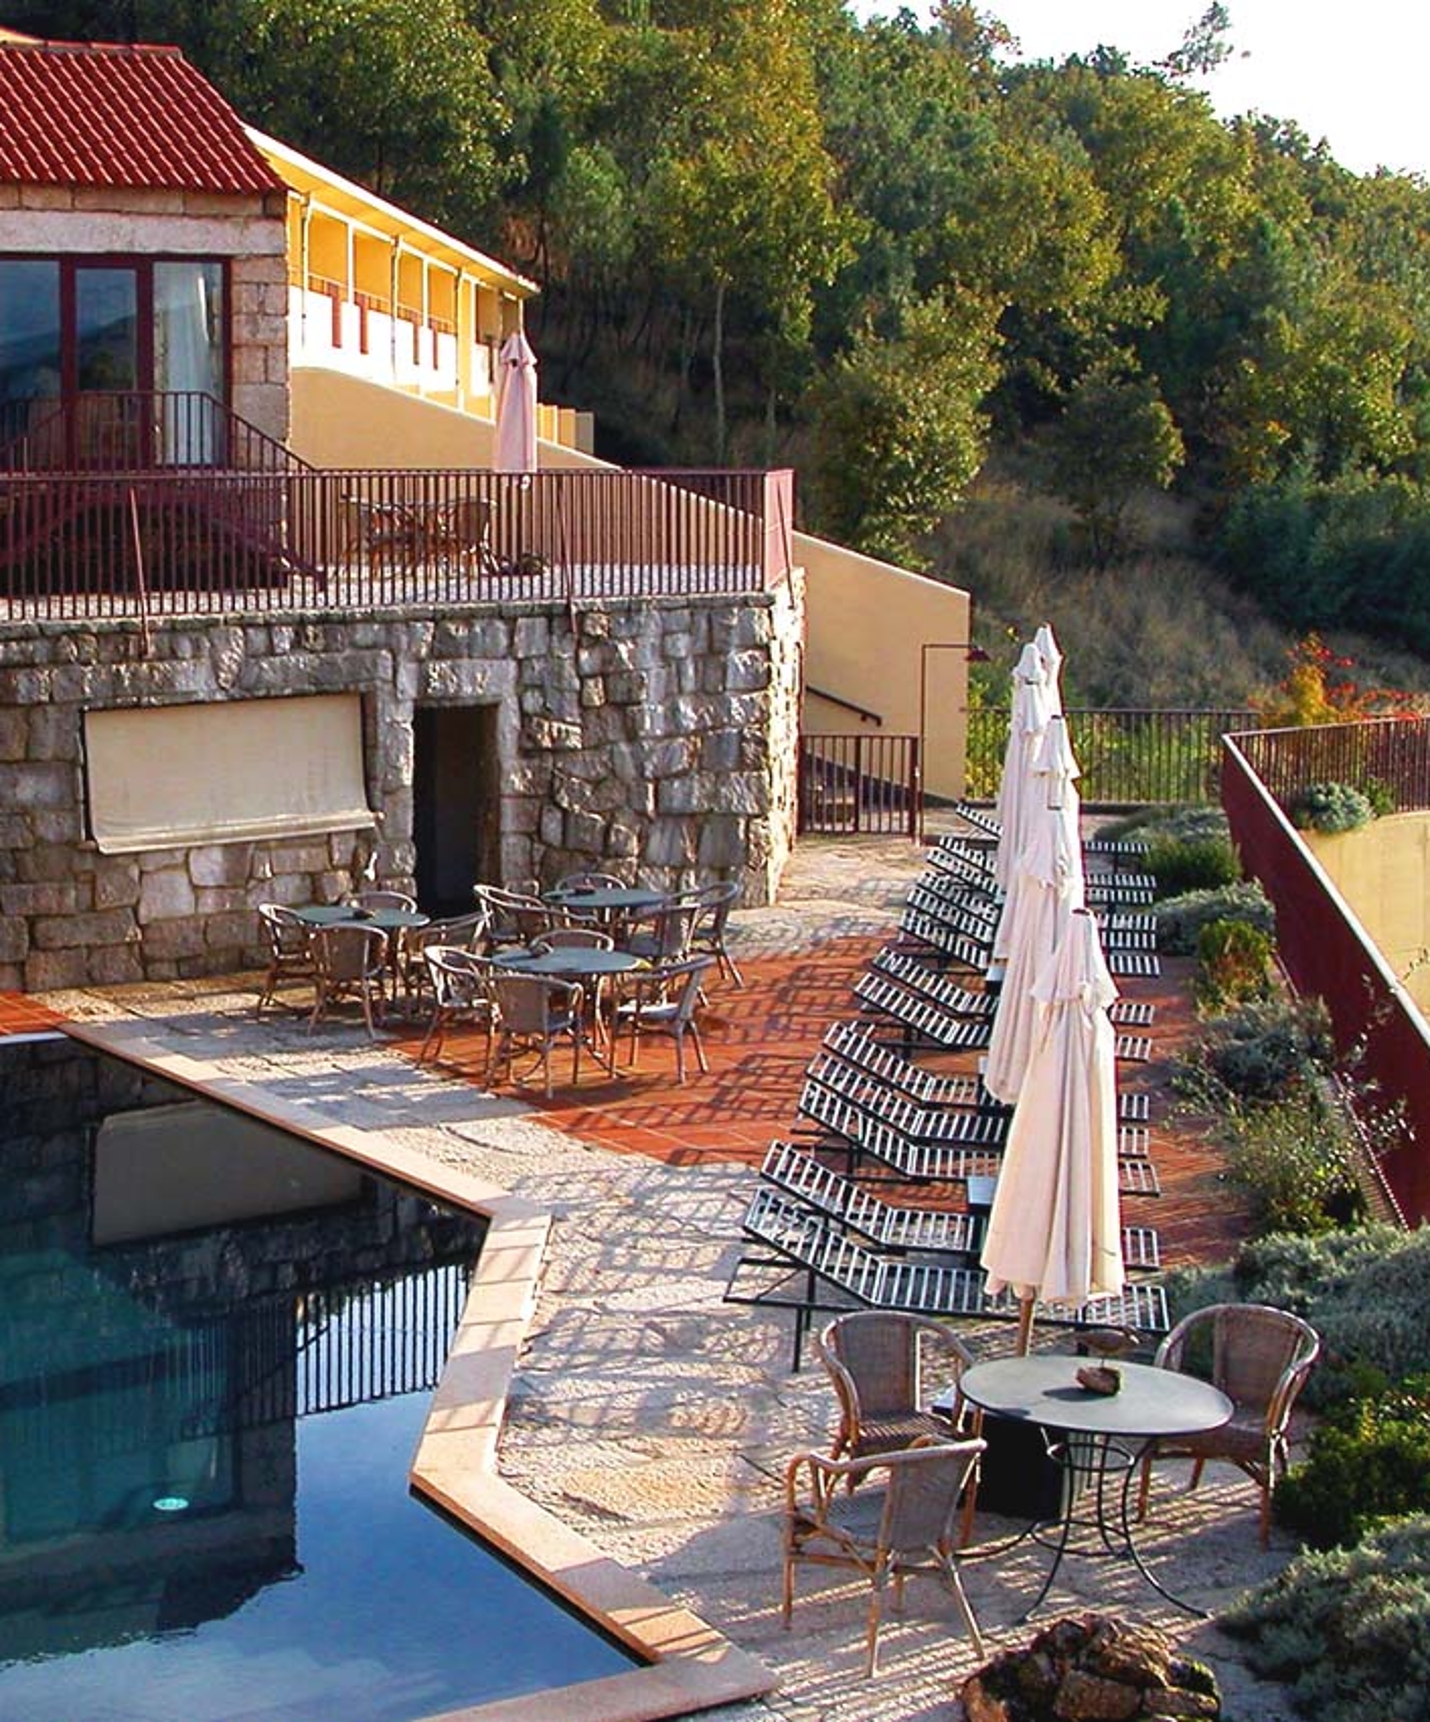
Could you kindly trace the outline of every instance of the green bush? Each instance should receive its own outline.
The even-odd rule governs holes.
[[[1270,984],[1270,969],[1274,946],[1270,933],[1245,920],[1221,918],[1210,921],[1202,927],[1197,944],[1199,971],[1197,990],[1199,1003],[1218,1009],[1267,996]]]
[[[1199,842],[1219,838],[1230,840],[1229,823],[1223,809],[1212,805],[1190,804],[1185,806],[1170,808],[1141,809],[1103,827],[1102,834],[1114,838],[1138,838],[1148,842],[1164,838]]]
[[[1369,822],[1375,816],[1370,801],[1358,790],[1346,784],[1337,782],[1309,783],[1293,797],[1288,807],[1289,818],[1298,829],[1309,829],[1328,835],[1355,829]]]
[[[1393,787],[1377,777],[1370,777],[1365,780],[1363,791],[1371,807],[1374,818],[1381,818],[1397,811],[1397,799]]]
[[[1155,877],[1157,896],[1164,898],[1202,889],[1213,889],[1230,885],[1241,878],[1240,863],[1230,839],[1224,836],[1186,837],[1159,835],[1148,839],[1145,869]]]
[[[1203,928],[1214,921],[1229,920],[1249,923],[1269,936],[1274,935],[1275,911],[1259,881],[1228,884],[1214,889],[1198,889],[1165,898],[1154,906],[1158,949],[1166,954],[1188,955],[1197,953]]]
[[[1229,1108],[1221,1124],[1228,1178],[1248,1198],[1255,1235],[1323,1233],[1363,1217],[1364,1203],[1356,1173],[1358,1142],[1345,1110],[1326,1101],[1322,1087],[1304,1083],[1282,1098],[1269,1103]]]
[[[1270,1303],[1305,1317],[1322,1337],[1323,1355],[1304,1392],[1307,1405],[1326,1406],[1403,1379],[1425,1368],[1430,1355],[1430,1226],[1407,1232],[1388,1224],[1374,1223],[1315,1236],[1271,1236],[1245,1244],[1230,1267],[1179,1270],[1167,1276],[1166,1291],[1174,1321],[1195,1308],[1226,1300]]]
[[[1372,1531],[1380,1521],[1430,1511],[1430,1375],[1419,1375],[1381,1392],[1353,1399],[1329,1415],[1310,1435],[1306,1460],[1292,1467],[1276,1487],[1272,1506],[1277,1521],[1317,1549],[1351,1544]]]
[[[1183,1062],[1173,1071],[1176,1085],[1192,1102],[1216,1110],[1226,1099],[1268,1103],[1285,1097],[1297,1086],[1328,1074],[1334,1065],[1335,1049],[1325,1002],[1316,997],[1289,999],[1279,996],[1248,1002],[1207,1022],[1189,1046]]]
[[[1430,1518],[1416,1515],[1373,1534],[1354,1549],[1305,1554],[1221,1618],[1220,1624],[1247,1643],[1247,1660],[1256,1673],[1288,1684],[1297,1709],[1321,1722],[1407,1722],[1430,1715]]]

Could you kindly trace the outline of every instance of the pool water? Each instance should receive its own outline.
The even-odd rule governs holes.
[[[480,1221],[126,1065],[63,1041],[0,1045],[0,1714],[30,1722],[400,1722],[630,1669],[629,1655],[407,1489],[406,1474],[481,1244]]]

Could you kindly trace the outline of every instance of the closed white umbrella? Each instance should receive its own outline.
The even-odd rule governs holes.
[[[1021,1304],[1018,1350],[1026,1352],[1035,1302],[1080,1305],[1096,1295],[1119,1295],[1124,1283],[1118,1188],[1114,1034],[1107,1010],[1118,994],[1107,967],[1093,915],[1079,908],[1032,989],[1038,1012],[1034,1047],[1007,1140],[981,1258],[990,1295],[1010,1288]]]
[[[498,355],[498,391],[494,459],[495,470],[519,473],[534,472],[537,467],[537,411],[538,399],[537,360],[524,334],[518,329],[505,340]]]
[[[1080,801],[1076,787],[1077,768],[1061,716],[1050,719],[1035,765],[1035,789],[1030,799],[1028,832],[994,936],[993,959],[1004,968],[983,1080],[993,1096],[1009,1104],[1018,1100],[1033,1044],[1036,1015],[1033,987],[1062,935],[1070,912],[1084,902],[1084,881],[1079,824]]]
[[[1010,723],[996,809],[1000,832],[994,860],[994,881],[1001,890],[1008,891],[1026,833],[1026,813],[1033,790],[1032,767],[1054,707],[1049,703],[1043,661],[1034,641],[1025,645],[1015,668]]]
[[[1062,713],[1062,694],[1060,676],[1064,656],[1056,640],[1051,624],[1043,623],[1036,631],[1033,642],[1040,659],[1050,712]]]

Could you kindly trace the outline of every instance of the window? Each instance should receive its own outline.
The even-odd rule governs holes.
[[[363,829],[375,824],[366,802],[359,695],[339,694],[88,712],[84,718],[90,831],[100,851],[106,854]]]
[[[107,465],[130,459],[156,459],[166,464],[211,464],[222,457],[218,423],[206,401],[226,402],[228,395],[228,333],[226,267],[221,261],[195,258],[23,258],[0,256],[0,445],[30,432],[32,464]],[[136,392],[165,394],[164,410],[155,415],[105,397]],[[51,403],[85,398],[84,410],[61,420]]]

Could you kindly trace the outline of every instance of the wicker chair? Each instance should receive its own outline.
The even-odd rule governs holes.
[[[265,1005],[275,1001],[279,986],[290,980],[313,981],[314,965],[311,951],[309,926],[289,909],[277,904],[265,903],[258,906],[258,912],[269,952],[269,964],[255,1006],[255,1015],[260,1017]]]
[[[743,986],[743,975],[726,947],[725,935],[729,915],[742,890],[737,881],[726,881],[703,887],[693,895],[699,907],[699,912],[689,943],[689,950],[714,956],[718,962],[720,974],[738,988]]]
[[[583,1014],[584,992],[582,986],[545,976],[495,970],[490,983],[496,1018],[494,1046],[488,1067],[487,1081],[504,1065],[511,1080],[513,1060],[519,1050],[536,1051],[547,1099],[552,1096],[551,1051],[559,1042],[570,1041],[573,1055],[572,1084],[579,1082],[581,1046],[587,1042]]]
[[[484,953],[490,918],[483,909],[471,914],[432,920],[423,927],[403,930],[399,953],[400,977],[403,989],[405,1008],[409,1013],[420,1013],[432,999],[431,974],[425,959],[427,948],[448,947],[470,952]]]
[[[966,1344],[943,1323],[930,1317],[894,1311],[854,1311],[835,1318],[816,1337],[816,1351],[831,1378],[839,1404],[840,1420],[830,1456],[860,1458],[905,1448],[919,1438],[950,1439],[963,1411],[956,1403],[952,1420],[924,1409],[932,1389],[924,1388],[925,1365],[937,1359],[942,1386],[956,1388],[964,1371],[976,1361]],[[979,1433],[975,1414],[969,1425],[972,1433]]]
[[[625,983],[624,995],[616,1004],[611,1033],[613,1045],[623,1024],[629,1027],[629,1063],[633,1068],[638,1060],[640,1036],[649,1033],[665,1034],[675,1041],[677,1082],[682,1086],[686,1079],[684,1043],[687,1034],[692,1042],[700,1071],[705,1074],[709,1068],[696,1020],[704,977],[714,963],[714,958],[700,956],[632,972],[622,978]]]
[[[416,899],[409,894],[392,889],[382,888],[380,889],[366,889],[356,893],[352,899],[358,907],[369,910],[384,909],[391,909],[403,911],[416,911]]]
[[[671,899],[662,905],[639,916],[636,923],[623,941],[626,949],[650,961],[667,963],[680,961],[690,955],[690,944],[701,909],[693,897],[682,896]]]
[[[466,948],[429,944],[422,953],[434,1002],[431,1020],[418,1055],[418,1063],[439,1054],[448,1028],[455,1023],[463,1022],[482,1025],[486,1031],[486,1067],[491,1065],[495,1014],[491,983],[492,969],[489,961]]]
[[[354,997],[360,1004],[369,1037],[375,1037],[375,1017],[380,1019],[385,1001],[388,975],[388,939],[380,929],[358,924],[339,924],[316,928],[312,935],[316,997],[309,1023],[309,1033],[324,1019],[334,1004]]]
[[[1269,1543],[1272,1489],[1288,1463],[1287,1433],[1291,1410],[1320,1352],[1320,1338],[1309,1324],[1293,1314],[1269,1306],[1252,1304],[1219,1304],[1191,1312],[1167,1336],[1156,1351],[1155,1364],[1207,1378],[1231,1398],[1235,1407],[1230,1421],[1216,1430],[1188,1437],[1163,1438],[1150,1446],[1142,1461],[1138,1515],[1146,1514],[1152,1464],[1157,1458],[1180,1457],[1194,1460],[1189,1487],[1195,1488],[1208,1458],[1233,1462],[1257,1483],[1260,1493],[1260,1538],[1263,1548]]]
[[[566,921],[564,914],[537,896],[479,883],[473,890],[478,905],[489,917],[488,939],[492,945],[526,945]]]
[[[872,1585],[866,1636],[866,1676],[876,1673],[883,1593],[892,1578],[897,1609],[902,1610],[904,1578],[911,1572],[922,1571],[936,1575],[952,1592],[968,1629],[976,1656],[984,1657],[984,1645],[958,1571],[955,1536],[962,1498],[971,1493],[978,1460],[986,1445],[982,1438],[938,1443],[847,1461],[812,1453],[798,1455],[786,1465],[783,1522],[782,1620],[787,1629],[791,1623],[795,1567],[804,1563],[862,1572]],[[868,1525],[873,1501],[853,1498],[854,1485],[868,1479],[884,1480],[885,1489],[876,1524]]]

